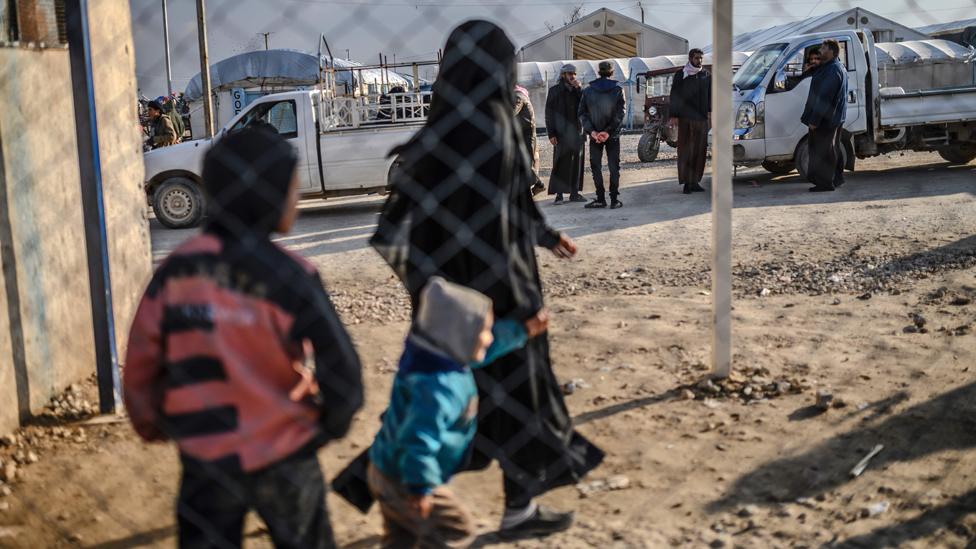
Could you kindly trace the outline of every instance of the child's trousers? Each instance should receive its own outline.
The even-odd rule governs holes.
[[[253,508],[266,524],[273,542],[277,548],[334,548],[335,544],[325,505],[325,491],[322,473],[314,450],[305,450],[256,472],[245,473],[240,470],[236,458],[214,462],[204,462],[182,455],[183,476],[177,503],[177,518],[179,529],[179,544],[182,549],[241,547],[244,522],[247,512]]]
[[[384,522],[384,532],[382,543],[383,549],[418,548],[426,549],[443,548],[466,548],[474,541],[475,529],[473,520],[467,509],[447,486],[438,486],[432,491],[433,507],[430,517],[424,520],[409,508],[407,499],[409,494],[402,485],[386,477],[381,471],[371,464],[369,468],[368,477],[370,489],[380,506]]]

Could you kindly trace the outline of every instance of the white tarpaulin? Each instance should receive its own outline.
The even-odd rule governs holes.
[[[249,88],[267,86],[311,86],[318,82],[319,74],[319,60],[316,55],[294,50],[279,49],[249,52],[233,56],[211,65],[211,83],[213,91],[223,91],[235,88]],[[411,82],[409,78],[389,70],[385,76],[380,69],[365,69],[361,71],[336,71],[336,83],[341,89],[343,85],[350,89],[356,88],[360,74],[365,85],[387,82],[391,85],[409,86]],[[190,102],[198,100],[202,95],[201,77],[198,73],[189,83],[184,92],[186,100]],[[335,67],[342,68],[362,66],[358,63],[343,59],[335,59]]]
[[[973,62],[976,57],[976,50],[947,40],[926,40],[924,41],[911,41],[877,44],[879,65],[892,65]]]

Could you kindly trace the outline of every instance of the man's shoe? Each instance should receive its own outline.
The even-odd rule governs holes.
[[[700,186],[702,185],[695,183],[697,184],[690,185],[690,191],[693,192],[704,192],[707,190]]]
[[[846,182],[844,179],[842,179],[835,181],[833,184],[835,189],[840,187],[841,186]]]
[[[564,199],[560,196],[556,198],[555,197],[554,205],[561,205],[564,203]]]
[[[541,537],[564,531],[570,528],[574,521],[574,514],[570,512],[559,512],[540,505],[532,516],[519,524],[498,531],[498,536],[504,540],[511,540],[532,537]]]
[[[532,186],[531,191],[533,196],[537,195],[544,191],[545,191],[545,185],[540,181],[538,181]]]
[[[622,207],[623,206],[622,202],[616,199],[612,199],[611,202],[610,208],[613,209],[618,209]]]
[[[587,209],[591,209],[606,208],[607,204],[605,200],[596,199],[583,206]]]
[[[578,203],[583,202],[587,202],[587,199],[583,196],[578,194],[576,195],[572,195],[569,200],[572,202]]]
[[[835,190],[834,186],[829,187],[821,186],[815,186],[811,188],[810,187],[809,192],[830,192]]]
[[[683,194],[691,194],[692,192],[691,188],[688,184],[684,184],[683,187],[683,191],[682,189]]]

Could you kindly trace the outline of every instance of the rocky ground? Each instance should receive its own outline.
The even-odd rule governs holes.
[[[753,169],[739,173],[734,188],[734,372],[728,380],[709,381],[710,345],[709,199],[703,195],[683,196],[675,182],[672,161],[632,166],[624,172],[623,210],[596,212],[542,202],[547,219],[579,241],[580,256],[566,263],[539,252],[552,320],[553,363],[578,429],[608,452],[604,464],[577,486],[560,489],[542,498],[549,505],[577,511],[577,527],[549,539],[512,542],[513,547],[966,547],[976,543],[976,223],[976,166],[948,167],[933,155],[910,154],[864,161],[845,187],[829,196],[809,194],[795,176],[773,178]],[[173,546],[172,503],[178,480],[177,456],[170,446],[140,444],[124,421],[95,416],[92,382],[72,386],[34,424],[0,442],[0,547],[96,547]],[[318,264],[363,359],[368,401],[348,438],[321,451],[320,458],[329,477],[370,442],[385,400],[408,318],[406,297],[385,266],[365,244],[381,200],[369,199],[306,204],[297,231],[281,241]],[[458,476],[454,484],[480,521],[479,546],[504,546],[493,533],[500,517],[501,489],[498,470]],[[331,494],[328,502],[338,539],[344,547],[374,547],[381,527],[375,511],[365,517]],[[159,258],[189,234],[154,228],[154,246]],[[259,520],[248,523],[248,547],[270,546]]]

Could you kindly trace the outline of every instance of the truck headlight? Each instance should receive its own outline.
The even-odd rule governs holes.
[[[755,104],[747,101],[740,104],[735,119],[735,129],[748,129],[754,127],[757,121],[757,109]]]
[[[652,116],[656,116],[658,111],[656,107],[655,106],[651,106],[649,110],[649,114]]]

